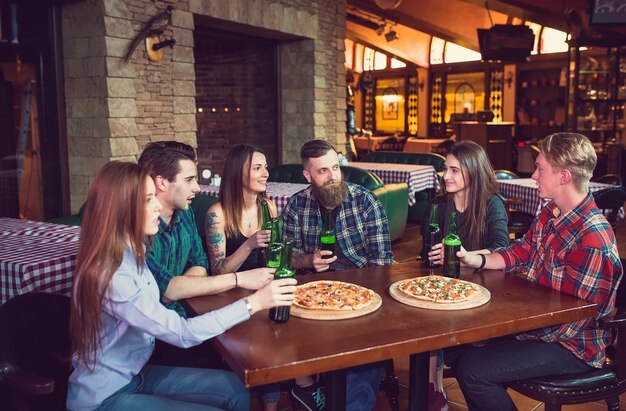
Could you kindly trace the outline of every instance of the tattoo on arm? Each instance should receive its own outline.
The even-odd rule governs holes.
[[[221,273],[225,265],[225,246],[225,235],[218,229],[219,223],[215,212],[211,212],[207,214],[205,225],[207,248],[207,252],[212,266],[216,270],[216,274]]]

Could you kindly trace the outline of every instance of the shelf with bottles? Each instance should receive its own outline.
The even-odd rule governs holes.
[[[591,46],[583,44],[572,44],[569,49],[568,56],[568,66],[570,70],[568,77],[567,130],[579,132],[588,136],[601,153],[606,144],[614,139],[620,141],[626,136],[624,132],[624,124],[626,117],[626,47],[622,46],[608,45],[604,47],[595,45]]]
[[[516,133],[520,138],[529,139],[541,137],[550,130],[562,130],[565,122],[565,89],[566,81],[564,69],[560,65],[556,67],[540,68],[528,67],[519,71],[516,95],[516,107],[518,131]]]

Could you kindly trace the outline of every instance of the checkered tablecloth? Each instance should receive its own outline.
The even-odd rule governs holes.
[[[505,198],[518,199],[523,200],[521,205],[516,206],[516,210],[533,215],[537,215],[550,200],[544,200],[539,197],[537,186],[535,181],[530,178],[519,178],[521,179],[503,180],[498,180],[500,186],[499,191]],[[589,188],[592,193],[611,186],[606,184],[594,182],[589,182]]]
[[[269,199],[271,199],[276,205],[278,213],[280,214],[285,206],[289,198],[294,194],[308,187],[308,184],[285,183],[281,182],[267,182],[267,188],[266,192]],[[200,185],[201,194],[209,195],[217,197],[219,193],[219,186],[209,185]]]
[[[415,194],[419,191],[434,188],[436,192],[440,190],[439,180],[434,167],[427,165],[417,165],[384,163],[355,162],[351,162],[347,165],[364,169],[373,173],[379,176],[385,184],[398,183],[407,183],[409,190],[409,206],[416,204]]]
[[[37,291],[66,295],[70,296],[73,274],[76,265],[80,231],[80,227],[5,218],[0,218],[0,305],[16,295]]]

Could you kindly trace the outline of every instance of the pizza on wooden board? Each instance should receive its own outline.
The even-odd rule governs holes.
[[[314,310],[342,311],[351,310],[359,310],[367,307],[375,303],[375,293],[371,290],[354,284],[337,281],[321,280],[311,282],[298,286],[295,295],[294,304],[299,307]]]
[[[469,300],[478,295],[480,291],[478,287],[472,283],[467,281],[445,277],[437,275],[429,275],[431,276],[419,277],[403,281],[398,285],[398,289],[405,295],[420,300],[444,304],[463,302]]]

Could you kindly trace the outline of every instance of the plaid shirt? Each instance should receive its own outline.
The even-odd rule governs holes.
[[[558,342],[578,357],[594,367],[602,367],[605,357],[605,348],[610,342],[610,332],[597,327],[597,320],[611,313],[615,306],[616,291],[622,276],[622,268],[618,253],[614,234],[609,224],[588,194],[585,200],[571,211],[561,216],[554,202],[550,202],[537,217],[527,235],[508,247],[495,251],[504,258],[507,269],[527,265],[528,281],[598,304],[598,310],[595,317],[551,327],[531,331],[516,336],[520,340],[541,340],[547,342]]]
[[[208,267],[208,260],[203,248],[198,234],[193,211],[189,208],[187,211],[175,210],[171,220],[171,227],[160,217],[159,231],[153,238],[153,243],[147,259],[147,264],[154,276],[158,285],[161,297],[163,297],[172,278],[181,275],[190,267],[197,266]],[[176,311],[183,317],[188,316],[181,302],[175,301],[165,305]]]
[[[358,267],[387,265],[391,264],[393,260],[388,227],[388,221],[380,201],[368,190],[356,184],[346,183],[348,187],[348,196],[338,207],[335,230],[338,244],[344,256]],[[294,253],[304,253],[309,254],[319,250],[319,235],[322,224],[320,208],[312,193],[311,186],[291,196],[282,213],[284,224],[283,237],[294,240]]]

